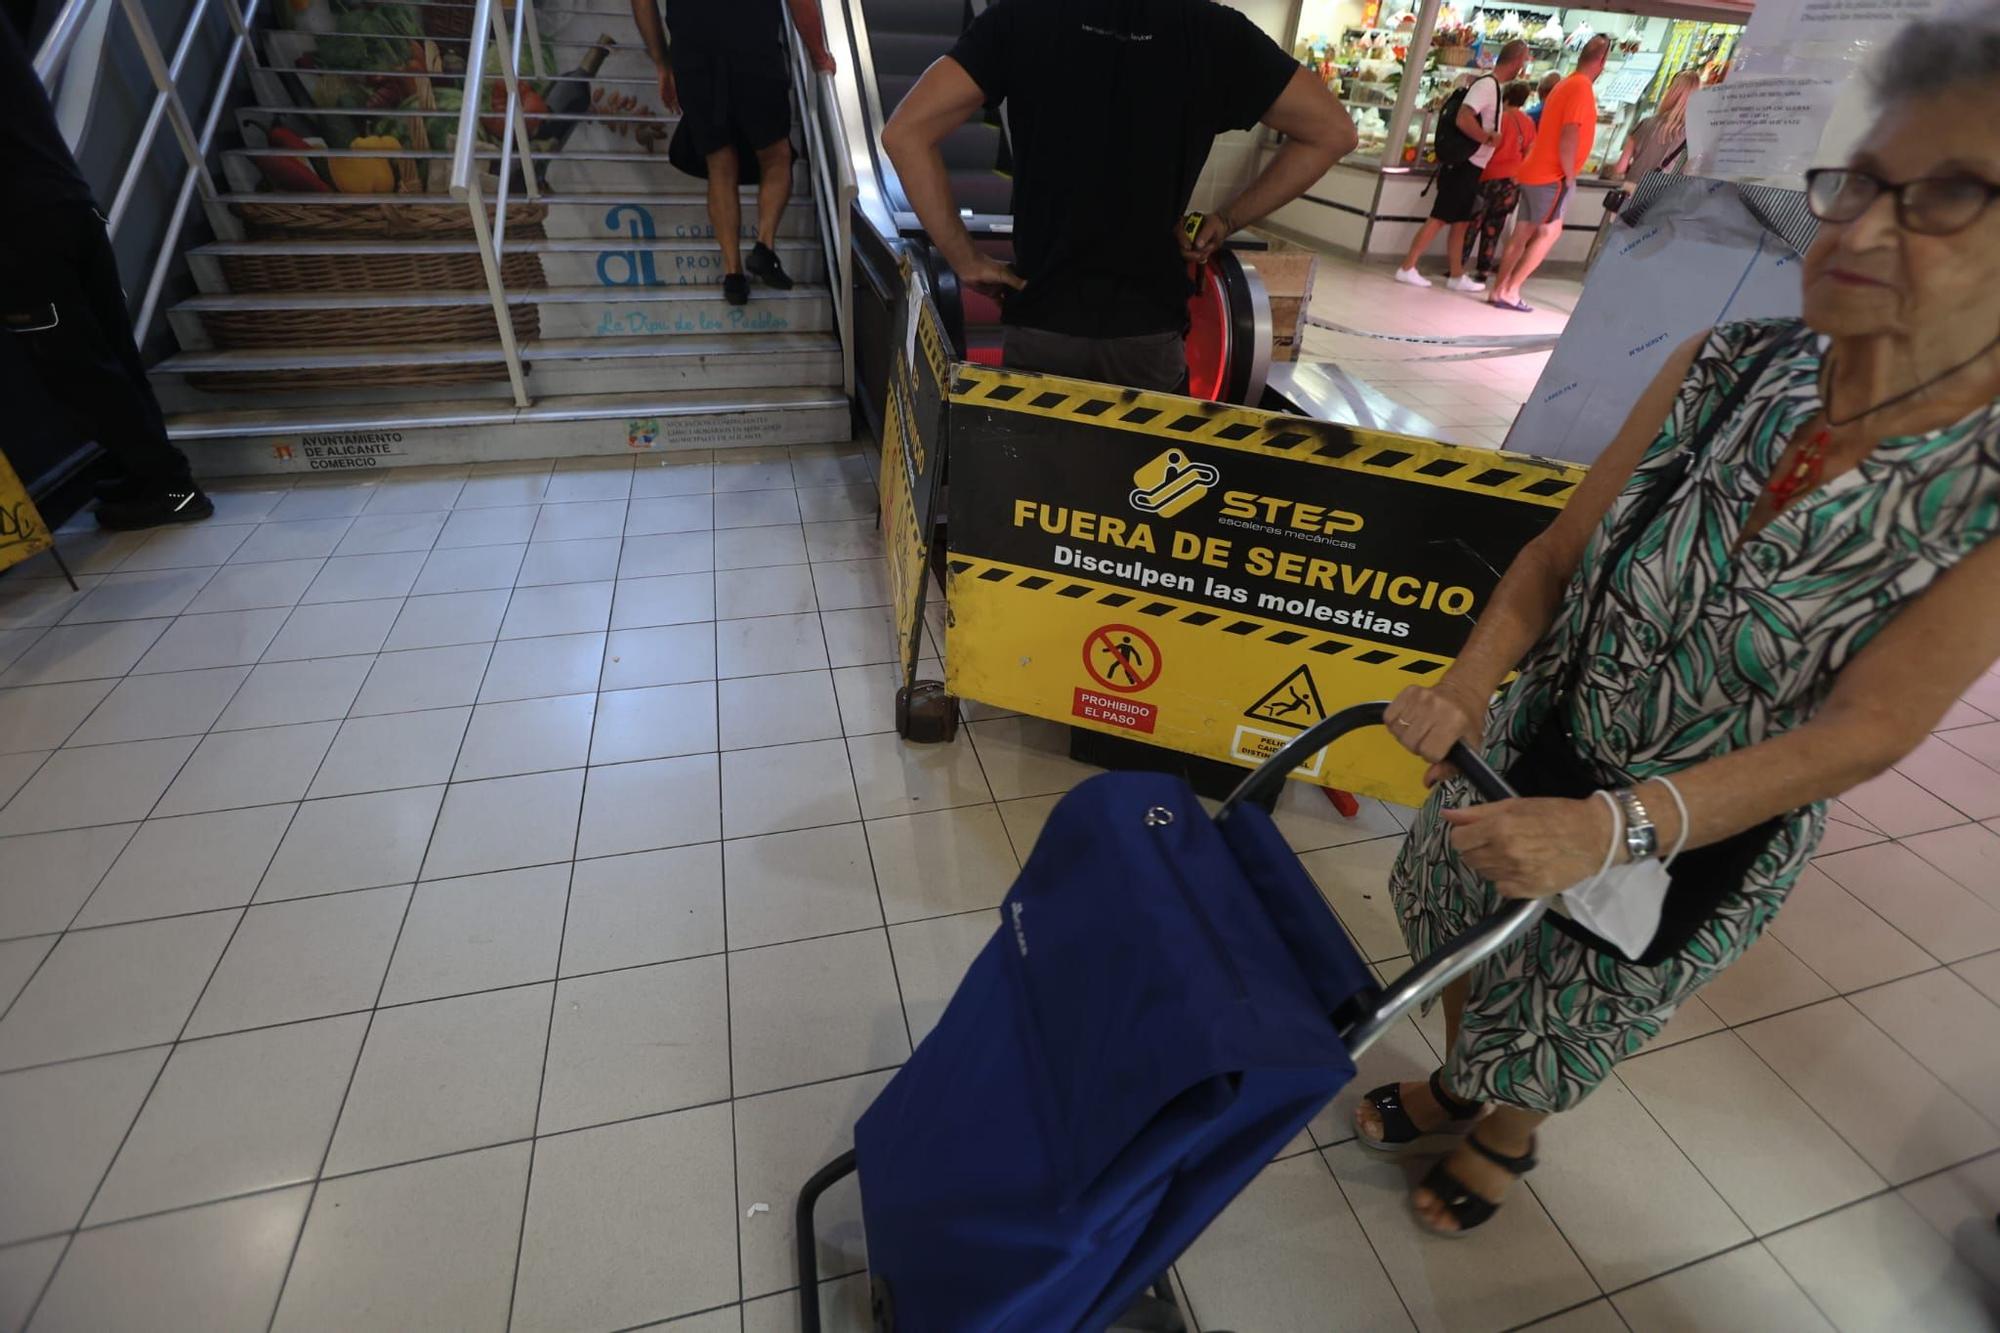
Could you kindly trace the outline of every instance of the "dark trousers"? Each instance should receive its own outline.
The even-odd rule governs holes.
[[[187,458],[169,442],[163,417],[136,348],[115,259],[102,219],[88,203],[65,203],[23,209],[0,219],[0,355],[25,356],[29,373],[56,407],[79,443],[95,440],[127,479],[164,490],[184,488],[191,481]]]
[[[1473,226],[1466,232],[1463,255],[1464,267],[1475,270],[1482,278],[1496,271],[1500,237],[1517,201],[1519,185],[1511,178],[1481,181]],[[1473,262],[1475,247],[1477,251],[1477,264]]]
[[[1004,330],[1003,361],[1005,367],[1175,394],[1185,392],[1188,376],[1184,336],[1176,332],[1116,338],[1088,338],[1011,325]]]

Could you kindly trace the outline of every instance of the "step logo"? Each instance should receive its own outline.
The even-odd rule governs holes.
[[[660,431],[658,418],[629,419],[627,425],[627,447],[633,449],[652,449],[657,441]]]
[[[1140,512],[1169,519],[1179,514],[1207,495],[1220,481],[1219,469],[1210,464],[1193,462],[1181,449],[1171,448],[1145,464],[1133,474],[1134,487],[1129,497],[1130,505]]]

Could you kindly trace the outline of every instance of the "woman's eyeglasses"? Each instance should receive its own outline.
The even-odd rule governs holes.
[[[1848,223],[1860,218],[1882,193],[1894,196],[1897,223],[1908,232],[1932,236],[1950,235],[1969,227],[2000,194],[2000,186],[1971,175],[1935,176],[1893,184],[1863,170],[1821,167],[1806,172],[1808,208],[1822,222]]]

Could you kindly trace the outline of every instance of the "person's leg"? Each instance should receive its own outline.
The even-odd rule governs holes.
[[[1164,332],[1159,334],[1096,340],[1092,378],[1110,384],[1169,393],[1185,393],[1189,377],[1184,336],[1178,332]]]
[[[1536,227],[1534,235],[1525,247],[1518,264],[1511,275],[1507,299],[1517,303],[1522,301],[1522,287],[1544,260],[1562,234],[1562,222],[1557,221]]]
[[[1490,299],[1495,302],[1508,299],[1514,272],[1518,269],[1528,246],[1537,227],[1524,219],[1518,221],[1502,255]]]
[[[789,138],[782,138],[757,151],[759,170],[757,242],[767,247],[774,246],[778,228],[791,196],[793,155]]]
[[[737,151],[732,145],[706,155],[708,169],[707,198],[708,215],[722,253],[725,274],[742,274],[741,239],[740,177]]]
[[[1513,180],[1500,180],[1488,183],[1493,187],[1491,198],[1481,226],[1478,241],[1478,272],[1482,278],[1494,273],[1497,264],[1500,241],[1517,203],[1518,187]]]
[[[158,498],[171,491],[186,495],[195,493],[187,458],[168,439],[164,420],[136,346],[115,259],[101,219],[88,205],[66,205],[39,212],[37,225],[10,233],[6,241],[12,261],[0,275],[0,314],[32,361],[37,377],[83,441],[94,441],[109,454],[132,493]],[[197,516],[186,509],[178,517]]]
[[[1465,253],[1469,228],[1472,225],[1468,222],[1455,222],[1450,225],[1447,246],[1447,254],[1451,279],[1462,279],[1465,275]]]
[[[1398,271],[1406,272],[1414,270],[1419,260],[1438,233],[1446,224],[1435,215],[1424,220]]]

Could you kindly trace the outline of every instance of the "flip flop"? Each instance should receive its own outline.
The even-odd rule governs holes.
[[[1523,313],[1532,313],[1535,308],[1524,302],[1512,302],[1490,297],[1487,303],[1492,307]]]

